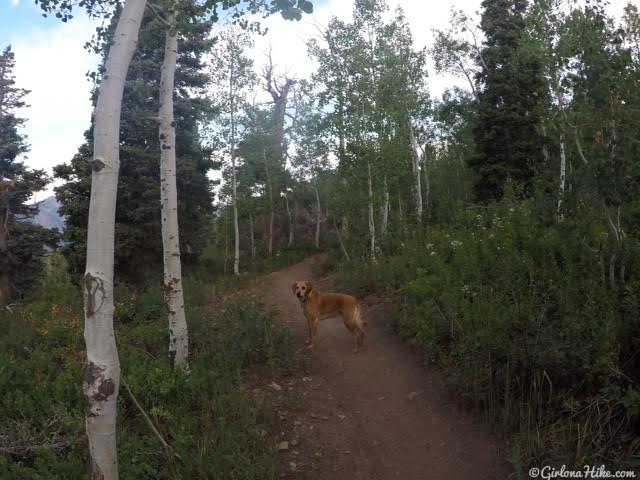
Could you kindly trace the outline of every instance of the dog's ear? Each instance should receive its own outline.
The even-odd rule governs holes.
[[[305,283],[307,287],[307,292],[310,292],[313,288],[313,283],[310,281],[306,281]]]
[[[296,293],[297,282],[294,282],[291,287],[291,289],[293,293],[293,294],[297,294]]]

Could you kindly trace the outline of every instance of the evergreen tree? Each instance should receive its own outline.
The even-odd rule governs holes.
[[[25,137],[18,130],[24,123],[24,119],[18,117],[15,112],[27,106],[23,99],[30,91],[16,87],[13,71],[15,67],[15,56],[9,45],[0,53],[0,306],[6,305],[9,301],[11,293],[21,292],[33,285],[41,270],[40,258],[44,252],[43,248],[45,243],[54,244],[56,235],[49,230],[26,222],[38,213],[37,205],[27,203],[34,193],[43,189],[49,181],[44,171],[29,169],[19,158],[29,150]]]
[[[143,21],[138,48],[129,69],[123,99],[120,140],[121,146],[121,163],[116,216],[116,271],[130,278],[151,270],[160,270],[162,265],[162,250],[160,212],[160,179],[158,126],[157,120],[160,68],[164,55],[165,27],[152,13],[147,13]],[[212,204],[211,183],[206,174],[214,166],[210,159],[210,151],[202,146],[197,124],[210,112],[209,104],[204,98],[204,88],[207,81],[201,57],[212,45],[205,39],[207,26],[193,26],[188,37],[181,38],[175,86],[175,106],[178,202],[182,259],[187,263],[194,260],[206,243]],[[54,170],[55,176],[67,182],[55,190],[61,205],[61,213],[67,216],[65,239],[68,243],[65,252],[73,271],[81,272],[84,267],[86,232],[91,175],[92,141],[92,130],[86,133],[86,143],[81,146],[69,165],[58,165]]]
[[[486,38],[481,54],[482,66],[477,78],[481,86],[474,136],[476,145],[476,152],[469,160],[469,165],[480,175],[474,186],[475,199],[483,202],[501,199],[505,182],[510,178],[522,196],[530,196],[533,192],[533,180],[536,170],[543,159],[543,137],[540,131],[541,121],[546,89],[541,63],[536,56],[522,48],[526,25],[525,16],[527,0],[484,0],[481,26]]]

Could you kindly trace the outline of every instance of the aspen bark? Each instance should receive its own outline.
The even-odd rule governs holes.
[[[557,206],[557,216],[559,221],[563,220],[562,204],[564,199],[566,184],[566,156],[564,140],[564,136],[561,135],[560,140],[560,164],[559,187],[559,194]]]
[[[230,116],[230,130],[229,153],[231,158],[232,170],[232,205],[234,221],[234,273],[236,276],[240,274],[240,244],[239,223],[237,189],[237,178],[235,148],[236,150],[236,121],[235,117],[236,111],[235,95],[236,85],[236,65],[233,45],[228,44],[229,58],[229,96],[230,106],[229,110]]]
[[[424,207],[427,211],[426,214],[427,218],[429,217],[430,207],[430,186],[429,167],[427,154],[425,149],[423,152],[423,164],[424,186],[425,190]]]
[[[237,187],[236,165],[235,152],[235,109],[234,94],[235,84],[234,69],[235,65],[233,57],[233,53],[230,53],[231,59],[230,77],[229,84],[230,108],[231,126],[230,153],[232,165],[232,197],[234,220],[234,273],[237,277],[240,273],[239,265],[240,261],[240,240],[239,227],[238,210]]]
[[[285,194],[285,204],[287,216],[288,218],[289,228],[288,247],[291,247],[293,243],[294,239],[293,213],[290,208],[288,202],[288,198]]]
[[[145,7],[145,0],[127,0],[123,7],[105,65],[105,72],[100,85],[94,115],[94,148],[92,166],[92,179],[88,220],[86,270],[81,283],[83,292],[85,321],[84,336],[87,352],[87,361],[84,373],[83,390],[87,403],[85,421],[89,447],[89,476],[91,480],[118,480],[118,470],[116,440],[116,423],[117,401],[120,378],[120,367],[113,325],[114,304],[113,298],[115,225],[115,218],[119,164],[119,140],[121,105],[127,71],[136,48],[139,30]]]
[[[164,294],[169,324],[169,360],[171,367],[188,368],[188,331],[184,308],[180,255],[176,176],[176,151],[173,95],[178,43],[175,31],[168,27],[160,81],[159,136],[161,149],[160,170],[161,210],[164,272]],[[174,24],[175,12],[170,19],[170,24]]]
[[[385,174],[383,184],[384,191],[383,196],[383,204],[381,208],[381,227],[380,229],[381,237],[385,236],[388,228],[389,208],[389,194],[387,182],[387,177]]]
[[[254,226],[254,222],[252,213],[250,213],[249,218],[250,222],[249,227],[250,225],[250,241],[251,253],[252,259],[255,258],[256,252],[255,243]]]
[[[316,222],[315,239],[314,244],[316,248],[319,248],[320,238],[321,211],[321,205],[318,187],[317,188],[317,184],[314,184],[314,188],[316,197]]]
[[[371,166],[370,162],[367,163],[368,171],[368,185],[369,207],[369,223],[370,245],[370,252],[372,261],[375,262],[376,260],[376,239],[375,232],[374,209],[373,192],[372,177]]]
[[[273,251],[273,239],[274,221],[275,213],[274,208],[273,187],[270,174],[266,152],[266,149],[263,148],[263,159],[265,167],[265,172],[267,179],[267,183],[269,199],[270,210],[269,229],[267,242],[268,254],[271,258]]]
[[[334,221],[334,228],[343,254],[348,262],[350,262],[350,258],[344,244],[342,237],[340,233],[340,230],[335,223],[335,219]]]
[[[409,132],[410,147],[412,160],[412,171],[415,179],[414,188],[414,199],[417,219],[418,223],[422,222],[423,209],[422,192],[420,170],[420,161],[419,148],[415,136],[414,129],[409,120],[407,120],[407,125]]]
[[[271,257],[273,253],[273,241],[274,221],[275,213],[273,209],[274,208],[271,208],[269,222],[269,230],[268,247],[268,251],[269,257]]]

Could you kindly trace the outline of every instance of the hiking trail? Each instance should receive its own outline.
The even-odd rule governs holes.
[[[282,453],[297,472],[305,472],[305,478],[324,480],[382,480],[391,479],[414,480],[506,480],[511,470],[499,454],[500,443],[476,417],[460,408],[445,390],[442,371],[434,366],[426,366],[419,356],[393,332],[389,313],[394,306],[385,304],[373,306],[360,299],[368,326],[363,349],[357,355],[352,352],[352,338],[339,318],[323,320],[319,325],[316,349],[310,355],[310,370],[306,376],[292,383],[300,395],[303,413],[290,420],[289,431],[283,434],[292,442],[288,449]],[[333,291],[330,278],[319,280],[312,274],[313,257],[262,278],[260,295],[268,306],[278,310],[280,322],[292,331],[300,347],[304,347],[307,328],[300,304],[291,291],[291,284],[298,280],[311,279],[319,291]]]

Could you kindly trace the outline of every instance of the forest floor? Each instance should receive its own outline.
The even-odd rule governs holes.
[[[473,480],[507,480],[510,469],[500,455],[501,441],[489,433],[488,427],[458,406],[445,389],[442,371],[434,366],[426,366],[419,355],[393,332],[389,313],[394,306],[371,299],[361,299],[368,325],[364,348],[357,354],[352,353],[352,338],[339,319],[328,319],[320,323],[316,348],[310,355],[305,376],[291,378],[284,386],[284,395],[287,390],[298,398],[297,408],[279,410],[280,422],[278,434],[282,454],[292,470],[291,478],[303,477],[322,480],[384,480],[388,479]],[[255,291],[269,307],[276,309],[281,323],[291,330],[297,342],[303,347],[308,330],[299,303],[291,291],[291,284],[298,280],[313,279],[319,291],[331,291],[333,286],[330,278],[316,279],[312,273],[313,257],[261,278]],[[275,390],[283,388],[275,383]]]

